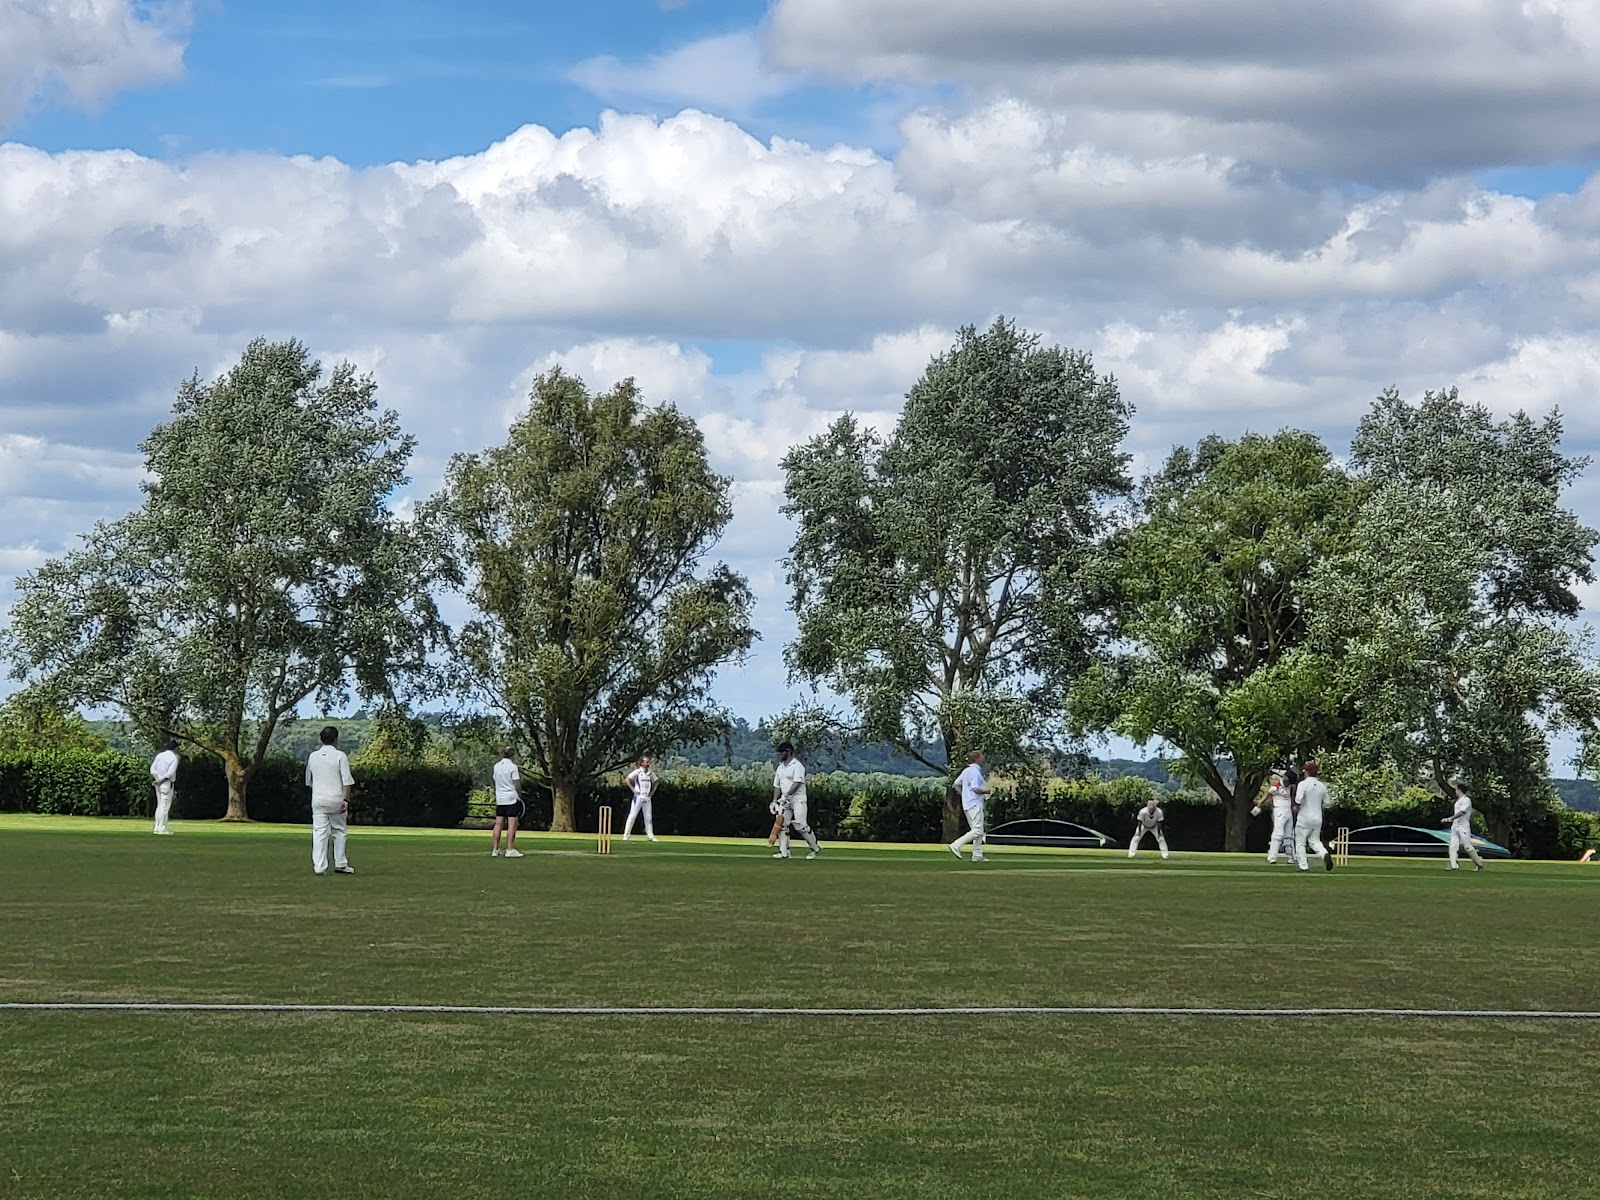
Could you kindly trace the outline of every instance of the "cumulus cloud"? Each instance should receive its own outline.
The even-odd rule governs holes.
[[[137,3],[132,0],[9,0],[0,7],[0,130],[36,104],[59,101],[80,107],[92,107],[119,91],[172,79],[181,73],[189,13],[186,3]]]
[[[1563,0],[1358,0],[1336,5],[1286,5],[1273,0],[1228,0],[1202,5],[1174,5],[1161,0],[998,0],[979,6],[963,0],[777,0],[769,17],[766,45],[775,64],[855,80],[958,82],[1047,101],[1104,147],[1144,153],[1204,152],[1324,174],[1390,181],[1499,165],[1600,156],[1600,137],[1591,115],[1600,99],[1600,7]]]
[[[138,441],[166,412],[181,378],[225,370],[252,336],[301,337],[327,364],[346,357],[377,376],[380,396],[420,439],[405,504],[433,489],[450,454],[501,440],[535,373],[557,364],[601,387],[633,375],[650,401],[671,401],[699,420],[717,468],[736,480],[736,520],[719,550],[757,586],[764,639],[754,666],[727,684],[734,708],[754,716],[779,708],[788,530],[780,514],[782,454],[847,410],[888,429],[908,388],[960,325],[1007,313],[1052,341],[1089,350],[1137,408],[1129,449],[1144,463],[1209,432],[1313,428],[1339,450],[1375,392],[1392,382],[1409,394],[1453,383],[1498,409],[1563,407],[1575,453],[1599,447],[1600,178],[1573,194],[1533,202],[1455,179],[1358,193],[1252,165],[1221,150],[1142,154],[1085,141],[1075,120],[1044,103],[1003,97],[958,114],[926,112],[907,122],[898,155],[751,137],[731,121],[690,110],[665,120],[615,115],[562,135],[531,125],[472,156],[358,169],[334,159],[236,154],[162,163],[123,151],[49,153],[18,145],[0,146],[0,604],[12,574],[138,502]],[[1575,501],[1600,526],[1600,490]]]
[[[686,105],[709,108],[719,112],[744,113],[796,86],[795,75],[776,71],[767,64],[755,34],[744,31],[699,40],[634,64],[609,55],[593,57],[578,64],[569,72],[569,79],[607,102],[659,104],[675,108]]]

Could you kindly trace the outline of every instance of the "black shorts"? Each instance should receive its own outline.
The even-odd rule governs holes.
[[[520,802],[514,802],[507,804],[496,804],[496,819],[520,819],[524,813],[524,805]]]

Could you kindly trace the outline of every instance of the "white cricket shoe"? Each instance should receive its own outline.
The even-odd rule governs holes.
[[[789,853],[780,851],[771,856],[775,859],[787,859],[791,856]]]
[[[621,839],[625,842],[631,840],[631,834],[625,833]]]
[[[974,853],[971,857],[971,862],[982,862],[986,861],[986,856],[980,853]]]
[[[491,849],[491,857],[497,857],[501,856],[501,851],[497,849]]]
[[[958,846],[954,842],[946,845],[951,853],[959,859],[963,858],[961,852]]]
[[[514,849],[509,849],[504,852],[504,857],[509,858],[520,858],[525,856],[521,852]]]
[[[820,849],[810,851],[806,856],[806,860],[812,860],[817,858],[820,853]]]
[[[354,874],[355,872],[353,867],[349,865],[345,865],[343,866],[338,866],[334,868],[335,873],[346,874]]]
[[[648,840],[653,843],[657,842],[659,840],[653,835],[649,835]]]

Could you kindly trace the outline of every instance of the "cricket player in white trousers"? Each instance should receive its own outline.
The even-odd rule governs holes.
[[[1294,821],[1291,795],[1281,772],[1273,772],[1267,793],[1272,805],[1273,825],[1266,857],[1267,864],[1276,864],[1281,849],[1286,851],[1290,861],[1294,861],[1293,838]],[[1251,811],[1252,816],[1260,815],[1261,807],[1258,803]]]
[[[623,840],[629,840],[636,821],[642,813],[646,835],[650,842],[657,841],[653,831],[652,799],[655,780],[649,756],[643,756],[639,762],[639,766],[627,775],[624,781],[632,793],[632,802],[625,825]]]
[[[1484,864],[1472,841],[1471,823],[1472,803],[1459,781],[1453,781],[1452,786],[1455,793],[1455,799],[1452,817],[1449,821],[1450,833],[1448,856],[1450,870],[1458,870],[1458,850],[1465,850],[1475,864],[1475,870],[1482,870]]]
[[[1162,859],[1170,858],[1168,846],[1164,834],[1164,814],[1158,803],[1156,798],[1152,796],[1147,805],[1139,810],[1136,816],[1135,830],[1128,852],[1130,858],[1135,857],[1144,838],[1148,834],[1154,835]]]
[[[1296,867],[1303,872],[1309,870],[1308,846],[1311,853],[1321,857],[1327,872],[1334,869],[1333,855],[1320,839],[1324,807],[1329,797],[1329,790],[1319,777],[1319,765],[1314,762],[1305,762],[1302,768],[1302,779],[1295,792],[1299,807],[1295,822],[1295,835],[1294,842]]]
[[[784,816],[777,851],[772,857],[787,860],[790,856],[790,829],[802,836],[810,848],[807,859],[815,859],[820,853],[820,845],[808,823],[808,805],[804,767],[794,755],[793,745],[785,740],[778,748],[780,761],[774,776],[774,794],[772,813]]]
[[[332,844],[333,869],[337,873],[354,874],[346,855],[347,824],[349,800],[354,781],[347,756],[337,748],[338,730],[330,725],[320,732],[321,747],[310,755],[307,762],[306,781],[311,790],[312,823],[312,862],[314,873],[320,876],[328,872],[330,840]]]
[[[983,851],[985,830],[984,803],[990,791],[981,769],[984,759],[982,752],[974,750],[968,755],[968,763],[956,780],[969,829],[967,833],[947,846],[958,859],[962,857],[961,847],[972,844],[971,862],[986,861]]]
[[[173,801],[176,776],[179,764],[178,745],[176,739],[168,739],[151,764],[150,769],[156,800],[153,833],[157,835],[171,835],[168,820]]]

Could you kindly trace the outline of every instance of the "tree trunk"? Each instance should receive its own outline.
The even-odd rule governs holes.
[[[943,839],[948,843],[960,837],[963,831],[963,812],[959,789],[952,784],[947,786],[944,798],[942,821]]]
[[[248,779],[244,765],[236,755],[226,754],[223,757],[228,789],[228,807],[223,820],[233,822],[244,822],[249,820],[247,812],[246,799]]]
[[[1246,837],[1250,819],[1250,809],[1253,804],[1253,796],[1236,788],[1232,796],[1225,801],[1226,824],[1225,831],[1225,850],[1229,852],[1241,853],[1246,851]]]
[[[575,781],[554,779],[552,783],[552,815],[550,832],[567,833],[577,832],[575,822],[575,804],[577,789]]]

